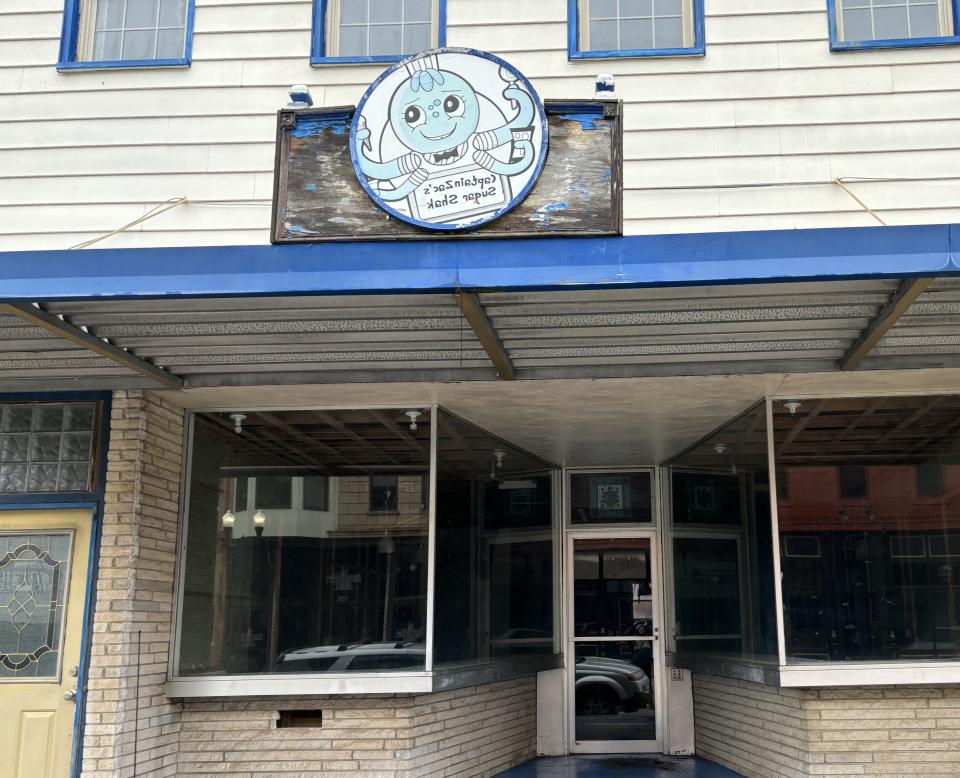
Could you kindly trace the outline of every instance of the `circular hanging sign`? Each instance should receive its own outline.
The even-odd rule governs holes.
[[[479,226],[499,218],[524,199],[540,175],[547,154],[548,130],[543,104],[528,80],[508,63],[489,53],[459,48],[445,48],[419,53],[390,68],[366,91],[355,112],[350,132],[350,151],[354,169],[367,194],[390,215],[429,230],[457,230]]]

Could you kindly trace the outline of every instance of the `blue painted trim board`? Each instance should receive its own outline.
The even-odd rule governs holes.
[[[401,61],[411,54],[410,52],[396,55],[361,56],[326,56],[327,44],[327,12],[328,0],[313,0],[310,61],[313,66],[355,64],[393,64]],[[436,45],[429,48],[442,48],[446,46],[446,23],[447,15],[446,8],[447,0],[438,0],[437,39]]]
[[[80,24],[80,0],[65,0],[65,4],[61,35],[61,40],[57,70],[64,72],[87,70],[148,68],[177,68],[190,67],[192,60],[193,32],[195,15],[195,0],[188,0],[185,28],[184,56],[179,58],[140,60],[82,61],[77,60],[77,42]]]
[[[531,290],[736,283],[943,275],[960,273],[960,224],[581,238],[553,238],[310,243],[236,246],[0,252],[0,300],[19,301],[113,298],[309,294],[395,293],[465,289]]]
[[[839,39],[837,0],[827,0],[829,38],[831,50],[836,52],[878,49],[906,48],[956,45],[960,44],[960,0],[951,0],[954,29],[952,35],[918,38],[876,40],[854,41],[847,41]]]
[[[581,50],[580,45],[580,0],[568,0],[568,58],[572,60],[585,60],[654,57],[702,56],[706,53],[704,0],[683,0],[692,3],[694,30],[694,44],[689,47],[648,49],[606,50]]]

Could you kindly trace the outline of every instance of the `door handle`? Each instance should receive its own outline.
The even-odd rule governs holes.
[[[76,689],[70,689],[65,691],[63,695],[64,700],[71,702],[75,702],[76,698],[76,693],[77,695]]]
[[[659,640],[659,629],[658,625],[653,627],[653,632],[654,640]]]

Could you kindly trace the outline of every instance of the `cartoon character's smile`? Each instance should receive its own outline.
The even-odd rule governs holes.
[[[457,129],[456,124],[448,133],[442,135],[436,136],[432,136],[422,133],[423,137],[429,140],[433,141],[437,141],[444,140],[450,137]]]

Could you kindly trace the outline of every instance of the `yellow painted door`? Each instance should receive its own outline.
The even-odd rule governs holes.
[[[77,687],[83,627],[83,616],[91,525],[91,510],[48,510],[1,511],[0,516],[0,778],[66,778],[70,772],[76,707],[71,698]]]

